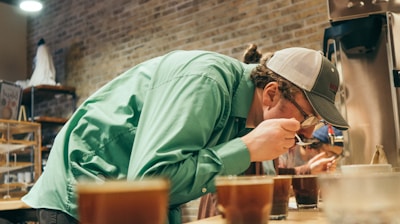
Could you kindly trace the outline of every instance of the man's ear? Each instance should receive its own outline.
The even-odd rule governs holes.
[[[278,88],[279,86],[277,82],[270,82],[264,87],[263,92],[263,105],[266,106],[273,106],[277,104],[281,97],[281,93]]]

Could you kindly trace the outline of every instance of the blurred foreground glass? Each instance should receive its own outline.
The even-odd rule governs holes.
[[[167,219],[169,183],[167,179],[159,178],[150,178],[146,179],[133,181],[116,181],[100,183],[81,183],[77,185],[79,217],[81,224],[105,224],[116,223],[120,224],[129,223],[152,224],[165,224]]]
[[[389,224],[400,223],[400,193],[399,189],[400,183],[400,173],[395,172],[389,173],[353,174],[342,174],[338,173],[318,176],[318,180],[320,184],[323,201],[323,210],[331,224],[352,224],[356,223],[371,224]]]
[[[274,182],[273,199],[272,210],[271,208],[270,219],[273,220],[277,220],[286,219],[288,215],[288,211],[290,192],[292,181],[292,176],[290,175],[277,175],[279,176],[274,176]]]
[[[317,175],[294,175],[292,178],[292,182],[293,190],[295,195],[297,207],[300,209],[316,208],[318,207],[318,203],[319,189]]]
[[[342,173],[347,174],[368,173],[377,173],[388,172],[392,172],[392,165],[390,164],[354,164],[350,165],[344,165],[340,166],[340,169]]]
[[[264,224],[268,223],[272,205],[272,201],[274,184],[274,180],[272,176],[218,176],[215,181],[217,190],[218,210],[221,212],[226,224]]]

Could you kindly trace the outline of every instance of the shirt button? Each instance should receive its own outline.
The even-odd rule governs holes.
[[[206,193],[207,192],[207,188],[202,188],[201,192],[202,190],[202,193]]]

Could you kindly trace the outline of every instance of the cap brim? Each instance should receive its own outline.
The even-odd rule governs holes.
[[[338,110],[333,103],[326,99],[322,97],[307,91],[303,91],[311,104],[313,108],[325,121],[329,123],[336,128],[340,129],[341,130],[346,130],[350,127],[346,121],[339,112]]]

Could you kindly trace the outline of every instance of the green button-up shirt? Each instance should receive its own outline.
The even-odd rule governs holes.
[[[236,135],[243,126],[249,111],[255,88],[249,77],[251,70],[257,65],[247,65],[235,59],[216,53],[204,51],[175,51],[165,55],[149,60],[134,67],[116,78],[97,91],[82,104],[64,126],[55,139],[45,170],[29,193],[23,198],[24,202],[33,207],[54,209],[63,211],[78,219],[75,185],[81,179],[136,179],[143,176],[156,175],[168,177],[171,185],[169,223],[180,223],[179,205],[211,192],[215,192],[214,177],[219,174],[239,174],[245,171],[250,163],[250,156],[245,144]]]

